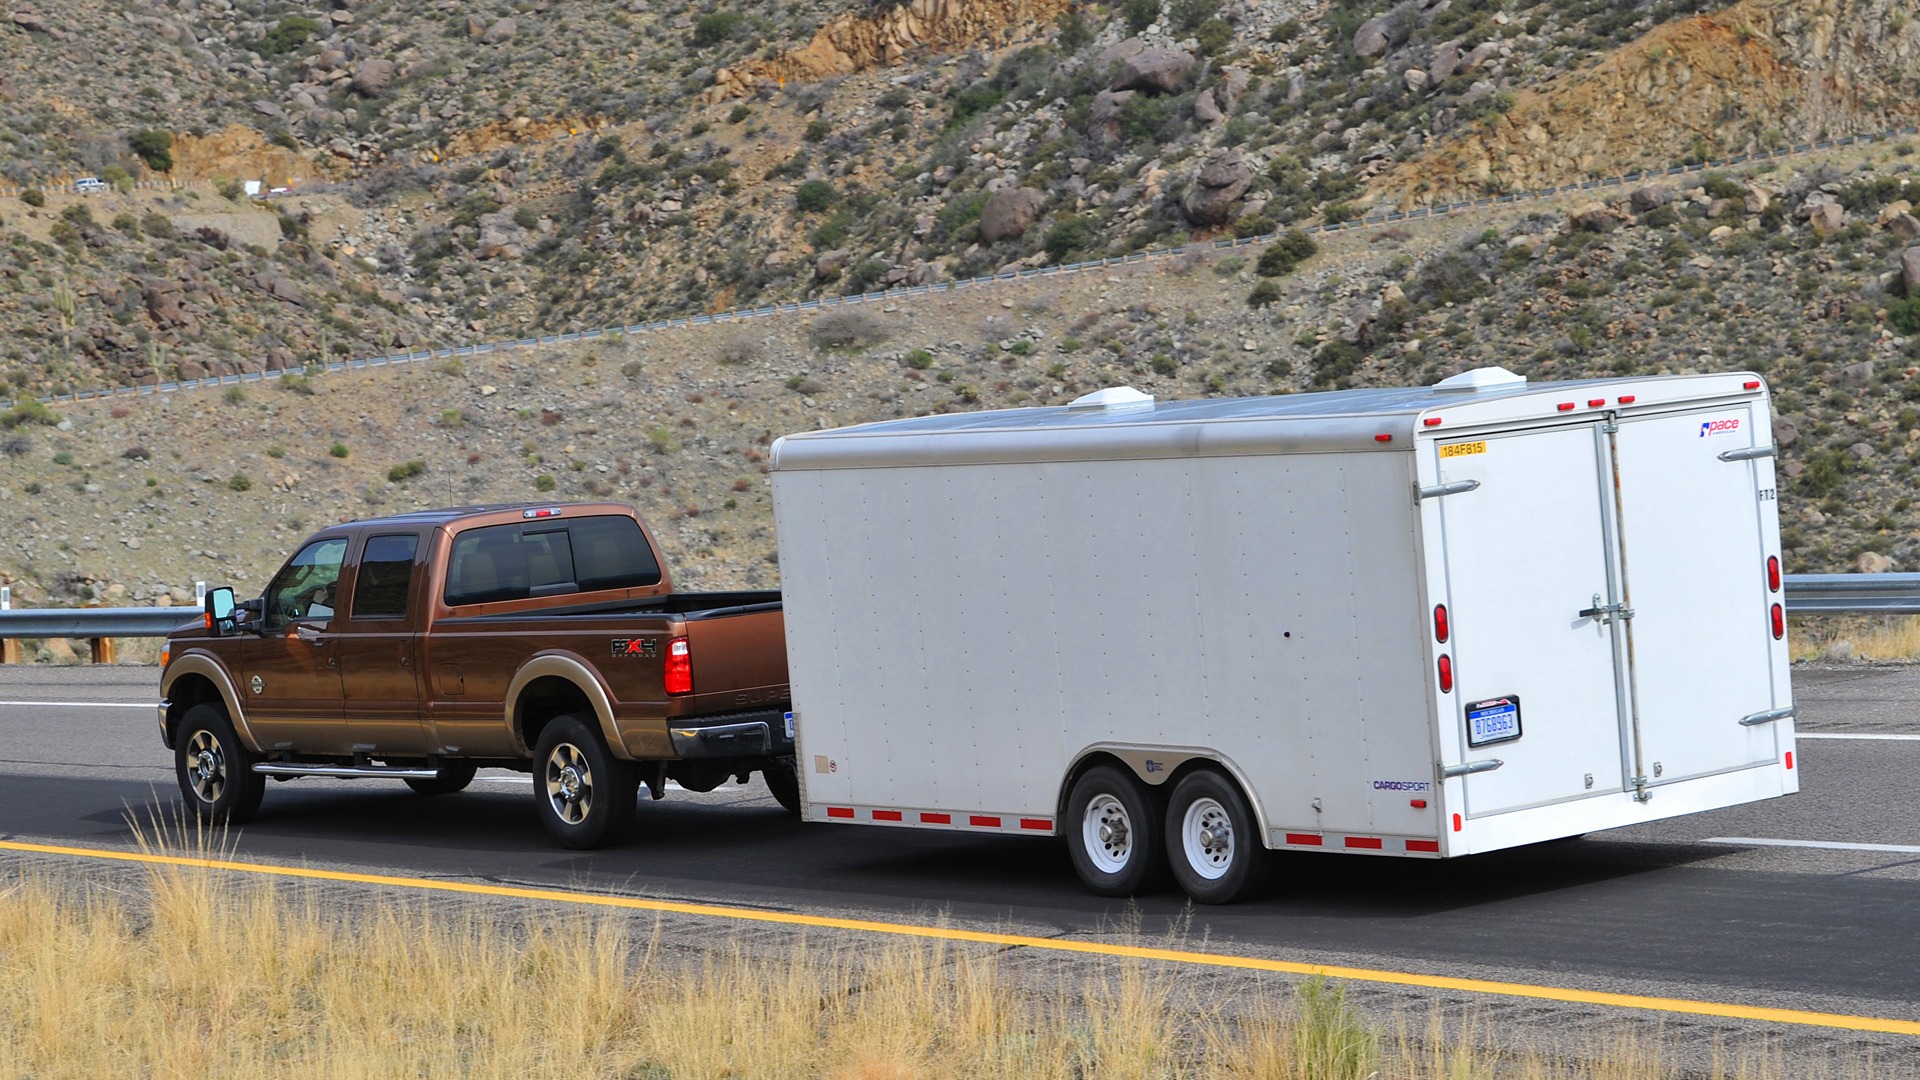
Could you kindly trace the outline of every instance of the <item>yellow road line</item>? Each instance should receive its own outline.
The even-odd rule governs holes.
[[[586,906],[700,916],[732,920],[1019,947],[1052,952],[1132,958],[1211,967],[1314,976],[1353,981],[1673,1013],[1857,1031],[1920,1036],[1920,1021],[1774,1008],[1351,967],[958,929],[576,892],[400,877],[136,852],[0,841],[0,850],[146,864],[198,867],[290,878],[363,884],[430,892],[491,896]]]

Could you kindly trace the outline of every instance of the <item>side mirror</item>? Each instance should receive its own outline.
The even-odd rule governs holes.
[[[236,608],[233,590],[229,587],[220,587],[208,591],[205,597],[206,626],[211,635],[217,637],[222,636],[233,631],[237,624],[235,612]]]

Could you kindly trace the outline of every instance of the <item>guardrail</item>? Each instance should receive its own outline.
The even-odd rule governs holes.
[[[84,638],[91,642],[94,662],[113,663],[113,637],[164,637],[179,625],[197,620],[200,610],[192,606],[34,609],[10,610],[9,589],[0,586],[0,643],[6,647],[0,662],[19,663],[18,644],[19,639]],[[1857,574],[1859,573],[1784,575],[1784,593],[1787,610],[1791,615],[1854,614],[1920,614],[1920,573]]]

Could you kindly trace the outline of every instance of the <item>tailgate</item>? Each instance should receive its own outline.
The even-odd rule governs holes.
[[[759,610],[690,614],[679,624],[689,643],[693,672],[693,694],[678,701],[672,713],[679,717],[777,707],[785,709],[789,698],[783,613],[777,606]]]

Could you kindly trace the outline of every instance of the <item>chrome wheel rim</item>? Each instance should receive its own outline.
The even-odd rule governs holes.
[[[190,738],[187,749],[189,783],[197,798],[210,805],[216,803],[224,792],[227,779],[227,772],[223,749],[215,736],[206,730],[197,730]]]
[[[1197,875],[1210,880],[1220,879],[1232,868],[1235,854],[1235,840],[1231,818],[1225,806],[1214,798],[1204,797],[1193,802],[1184,813],[1181,831],[1184,853],[1188,865]]]
[[[560,743],[550,752],[545,769],[545,790],[552,810],[561,821],[569,825],[578,825],[585,821],[592,810],[593,794],[593,779],[591,769],[582,751],[572,744]]]
[[[1101,793],[1090,801],[1083,816],[1083,845],[1093,865],[1104,874],[1116,874],[1126,869],[1133,857],[1134,843],[1133,824],[1124,805],[1111,794]]]

